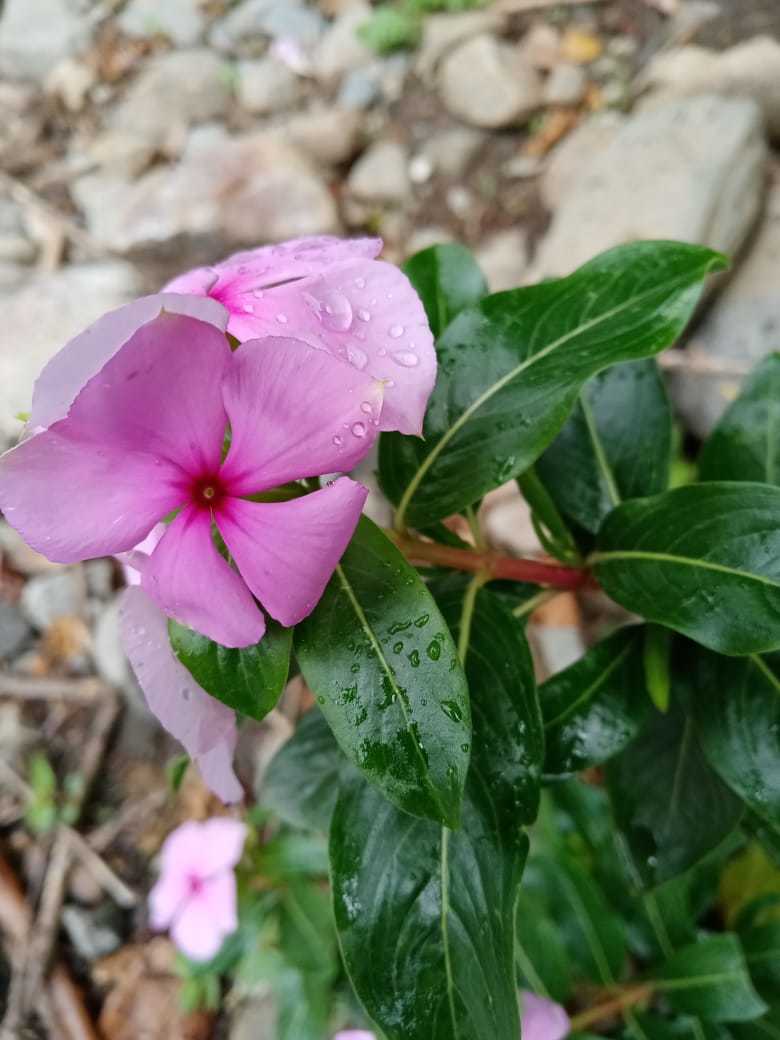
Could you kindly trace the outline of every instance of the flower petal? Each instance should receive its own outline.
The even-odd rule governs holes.
[[[160,861],[162,877],[178,875],[184,878],[195,876],[204,880],[233,869],[241,858],[247,833],[247,827],[240,821],[225,817],[214,817],[203,822],[193,821],[184,823],[169,834],[162,847]]]
[[[238,928],[236,901],[236,881],[231,872],[218,876],[205,883],[202,891],[195,897],[188,900],[170,928],[170,935],[177,948],[192,960],[201,961],[209,960],[217,954],[225,938]]]
[[[348,471],[367,454],[376,437],[383,388],[369,376],[323,352],[293,339],[270,338],[246,343],[237,350],[223,385],[223,396],[232,431],[231,447],[220,476],[232,494],[240,496],[275,487],[298,478]]]
[[[73,402],[86,383],[100,372],[109,360],[127,343],[140,328],[158,316],[162,310],[189,316],[212,325],[220,331],[225,331],[229,314],[215,301],[161,294],[139,299],[102,317],[95,323],[68,343],[46,365],[35,384],[29,427],[34,430],[48,427],[66,416]]]
[[[241,576],[220,556],[212,540],[210,512],[187,506],[171,524],[142,571],[142,587],[166,615],[227,647],[243,647],[257,643],[265,632],[265,622]]]
[[[252,314],[244,313],[237,325],[234,301],[225,296],[223,301],[231,312],[230,331],[240,339],[278,335],[281,325],[293,336],[349,362],[361,371],[385,382],[384,403],[380,423],[381,430],[397,430],[409,434],[420,434],[427,403],[435,382],[437,365],[432,333],[422,303],[407,277],[395,266],[378,261],[360,260],[331,266],[315,276],[267,290],[262,299],[254,301]]]
[[[150,709],[167,731],[180,742],[199,768],[209,787],[225,802],[241,801],[243,792],[231,765],[237,738],[234,712],[205,692],[173,654],[168,636],[167,620],[141,587],[134,586],[123,593],[120,609],[121,635],[124,648]],[[208,777],[204,767],[208,762]]]
[[[251,315],[257,300],[261,298],[266,287],[306,277],[327,269],[336,263],[361,259],[372,259],[381,253],[383,242],[378,238],[344,239],[331,236],[318,236],[298,239],[234,254],[215,266],[196,269],[174,279],[165,288],[164,292],[207,294],[227,307],[231,314],[228,330],[240,339],[255,338],[251,332],[241,335],[243,315]]]
[[[521,996],[522,1017],[521,1022],[521,1033],[523,1040],[561,1040],[568,1035],[570,1028],[570,1020],[564,1008],[557,1003],[528,991],[522,991]]]
[[[46,431],[26,440],[0,457],[0,507],[6,518],[32,548],[54,562],[68,563],[129,550],[146,537],[157,521],[182,502],[180,473],[172,467],[158,466],[153,456],[115,448],[96,441],[65,419]]]
[[[343,478],[312,494],[286,502],[258,503],[235,499],[229,499],[217,517],[217,523],[246,583],[269,613],[285,626],[292,626],[308,615],[318,602],[355,529],[368,492],[366,488],[347,478]]]

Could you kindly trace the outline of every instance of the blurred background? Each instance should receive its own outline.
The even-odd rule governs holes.
[[[676,238],[720,248],[736,258],[732,273],[713,290],[688,341],[665,358],[683,448],[706,434],[756,360],[780,344],[780,196],[774,147],[780,140],[780,1],[769,0],[387,0],[0,0],[0,445],[13,443],[40,367],[66,340],[103,313],[196,264],[215,261],[238,248],[309,234],[378,234],[396,263],[433,242],[461,240],[474,250],[494,291],[566,273],[605,248],[637,238]],[[0,827],[11,856],[0,860],[0,932],[29,941],[32,905],[51,875],[48,836],[63,817],[87,845],[60,878],[52,913],[42,932],[42,957],[57,946],[64,958],[66,1004],[97,1022],[108,1040],[191,1040],[212,1035],[213,1014],[184,1014],[170,945],[148,936],[140,897],[149,885],[151,860],[170,827],[218,808],[190,770],[175,799],[165,761],[177,753],[144,707],[119,645],[115,599],[122,578],[111,560],[58,568],[31,552],[0,520]],[[530,629],[540,675],[549,675],[576,659],[603,615],[584,616],[574,598],[564,593],[535,615]],[[293,682],[277,712],[243,731],[238,764],[249,789],[260,789],[264,767],[308,702],[308,692]],[[527,555],[540,549],[515,487],[492,494],[483,508],[492,544]],[[266,1003],[236,998],[220,1019],[219,1034],[236,1040],[273,1038]],[[97,777],[92,807],[82,821],[84,783]],[[6,974],[0,958],[0,1009]]]

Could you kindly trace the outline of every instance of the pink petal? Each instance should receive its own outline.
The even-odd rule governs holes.
[[[71,405],[85,384],[102,370],[104,366],[142,326],[156,318],[162,310],[189,316],[211,324],[219,330],[225,331],[228,315],[216,302],[184,298],[180,296],[159,294],[139,299],[117,310],[108,313],[61,349],[44,368],[35,385],[29,426],[33,429],[46,428],[66,416]]]
[[[162,930],[167,929],[179,911],[185,904],[189,894],[189,887],[186,875],[182,872],[174,872],[168,871],[162,873],[149,893],[150,927],[155,930]]]
[[[568,1035],[570,1028],[570,1020],[564,1008],[560,1005],[548,999],[523,990],[521,997],[522,1018],[521,1023],[521,1034],[522,1040],[561,1040]]]
[[[271,338],[244,344],[234,353],[234,360],[223,385],[224,402],[232,428],[232,444],[220,476],[233,495],[243,495],[278,486],[291,480],[349,470],[367,454],[376,436],[382,389],[373,379],[323,352],[292,339]]]
[[[363,1030],[348,1030],[346,1031],[341,1031],[334,1036],[332,1040],[377,1040],[373,1033]]]
[[[271,336],[280,331],[280,323],[293,336],[349,362],[361,371],[385,382],[384,403],[380,423],[381,430],[397,430],[409,434],[420,434],[427,403],[435,382],[437,366],[433,338],[422,303],[406,276],[396,266],[376,261],[359,260],[330,266],[319,274],[266,291],[263,298],[254,302],[252,314],[239,312],[233,299],[224,296],[223,301],[231,312],[230,331],[241,340]]]
[[[286,502],[260,503],[231,499],[217,518],[217,523],[245,581],[269,613],[285,626],[292,626],[310,613],[318,602],[355,529],[368,493],[366,488],[347,478],[342,479],[312,494]]]
[[[232,768],[232,758],[237,739],[235,713],[205,692],[173,654],[168,636],[167,620],[141,587],[135,586],[123,592],[120,610],[122,642],[133,670],[141,686],[149,708],[168,732],[182,744],[201,771],[209,787],[225,802],[241,801],[243,792]],[[207,777],[203,763],[210,764]],[[213,768],[216,761],[220,768]]]
[[[232,873],[224,873],[206,882],[202,891],[195,897],[188,900],[170,928],[170,935],[176,946],[190,959],[200,961],[209,960],[217,954],[225,938],[238,928],[236,901],[236,881]]]
[[[173,467],[158,466],[152,456],[114,448],[95,439],[66,419],[44,432],[26,440],[0,458],[0,511],[31,547],[54,562],[69,563],[130,550],[147,535],[158,520],[182,502],[179,474]]]
[[[381,253],[383,242],[377,238],[343,239],[331,236],[318,236],[292,240],[287,242],[236,253],[213,267],[196,269],[169,282],[164,291],[174,293],[204,293],[221,302],[232,312],[231,320],[237,321],[243,313],[252,314],[245,307],[253,304],[262,297],[263,288],[311,275],[327,269],[336,263],[358,259],[372,259]],[[232,334],[239,335],[232,326],[227,326]],[[250,335],[238,338],[254,338]]]
[[[166,615],[228,647],[241,647],[256,644],[265,632],[265,621],[242,578],[219,554],[212,540],[210,511],[187,506],[171,524],[143,570],[142,586]]]
[[[141,576],[144,568],[148,562],[153,551],[159,543],[167,529],[167,525],[161,522],[155,526],[147,536],[130,551],[117,554],[117,558],[122,566],[126,584],[132,586],[141,584]]]
[[[224,817],[214,817],[202,822],[188,821],[171,832],[162,846],[161,855],[161,878],[177,875],[185,879],[194,875],[204,880],[233,869],[241,859],[247,832],[246,826],[240,821]]]

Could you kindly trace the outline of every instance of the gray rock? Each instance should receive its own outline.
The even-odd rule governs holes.
[[[338,16],[324,34],[313,55],[313,68],[318,79],[325,84],[335,85],[346,73],[372,63],[377,55],[359,38],[358,30],[371,16],[371,7],[363,0],[359,0],[342,14]]]
[[[636,114],[620,128],[611,143],[591,157],[565,195],[534,262],[534,278],[565,275],[595,255],[616,245],[639,239],[666,238],[705,244],[733,255],[740,247],[751,229],[762,202],[767,158],[760,111],[754,101],[704,96],[674,102]]]
[[[34,577],[24,586],[20,600],[20,608],[30,623],[40,631],[45,631],[57,618],[83,616],[86,602],[84,576],[78,568],[64,568]]]
[[[230,86],[224,61],[207,49],[193,49],[163,54],[153,59],[142,71],[112,114],[109,125],[112,130],[138,139],[149,146],[173,152],[178,151],[187,128],[192,124],[224,116],[230,103]]]
[[[273,1040],[277,1035],[277,1007],[272,995],[260,997],[254,997],[243,1001],[230,1013],[229,1040]]]
[[[285,125],[286,132],[292,142],[315,161],[329,165],[339,164],[347,161],[353,157],[357,151],[362,137],[363,118],[359,112],[338,107],[313,107],[288,119]]]
[[[118,17],[118,26],[127,34],[134,37],[142,37],[159,34],[166,35],[177,47],[191,47],[198,43],[202,37],[205,25],[205,17],[200,0],[161,0],[130,0]]]
[[[119,619],[119,603],[117,598],[113,603],[109,604],[99,615],[94,633],[92,650],[96,668],[101,678],[109,684],[118,688],[125,688],[130,680],[130,670],[121,641]]]
[[[132,267],[118,260],[99,263],[70,266],[53,273],[34,273],[20,287],[2,300],[4,332],[0,349],[0,439],[18,436],[21,426],[14,416],[29,409],[34,381],[43,366],[66,342],[105,312],[128,301],[140,291],[138,275]]]
[[[778,290],[778,272],[780,268],[780,186],[774,186],[770,193],[762,225],[747,255],[714,303],[695,333],[691,347],[706,360],[722,364],[725,374],[677,372],[670,377],[670,387],[675,403],[691,429],[702,438],[708,434],[739,389],[740,377],[728,373],[729,368],[746,370],[752,368],[761,358],[780,347],[780,294]]]
[[[22,613],[10,604],[0,601],[0,658],[9,658],[18,652],[32,633],[31,628]]]
[[[35,246],[28,236],[22,211],[18,205],[10,199],[0,197],[0,262],[14,264],[26,264],[32,262],[35,258],[37,251]]]
[[[122,253],[172,240],[178,236],[220,236],[229,244],[254,244],[319,233],[334,232],[339,229],[338,215],[331,192],[305,156],[285,141],[282,132],[263,131],[230,138],[220,127],[203,127],[191,134],[181,160],[176,166],[155,168],[133,182],[107,174],[92,174],[78,179],[72,191],[84,211],[91,234],[108,248]]]
[[[374,65],[363,68],[355,69],[346,74],[340,86],[337,99],[338,104],[343,108],[358,111],[369,109],[381,100],[383,94],[381,76]]]
[[[405,148],[397,142],[389,141],[379,141],[370,147],[351,169],[348,181],[348,190],[357,200],[373,203],[402,203],[408,196],[410,189],[408,170],[408,156]]]
[[[114,951],[121,945],[121,940],[111,908],[105,909],[101,907],[94,910],[84,908],[70,903],[63,908],[61,917],[63,926],[78,955],[88,961],[93,961]]]
[[[468,11],[460,13],[445,13],[429,15],[425,20],[422,40],[416,56],[415,70],[420,77],[432,83],[439,65],[443,58],[458,45],[481,34],[500,32],[505,22],[505,17],[495,11]],[[471,80],[470,71],[464,77]]]
[[[0,77],[44,79],[59,61],[77,53],[87,46],[92,30],[91,19],[79,12],[77,4],[69,0],[5,0],[0,17]]]
[[[52,563],[29,547],[18,533],[4,521],[0,521],[0,558],[6,567],[22,575],[27,576],[54,572],[59,569],[59,565]]]
[[[600,112],[581,123],[554,149],[547,163],[540,186],[543,201],[551,211],[559,207],[575,187],[583,172],[611,143],[627,119],[620,114],[615,112]]]
[[[495,234],[476,250],[476,259],[484,273],[491,292],[497,292],[517,287],[523,282],[528,260],[527,235],[522,229],[509,229]]]
[[[571,63],[564,62],[555,66],[545,84],[544,89],[543,100],[546,105],[557,106],[574,106],[579,104],[583,99],[587,90],[588,82],[587,75],[582,67]]]
[[[447,177],[458,178],[462,176],[471,162],[476,156],[485,143],[486,135],[482,132],[468,127],[456,127],[435,133],[426,143],[422,153],[429,158],[438,172]]]
[[[517,47],[503,42],[488,34],[482,34],[460,45],[445,58],[439,71],[438,87],[443,103],[453,115],[472,125],[487,128],[499,128],[523,123],[541,104],[541,83],[538,75]]]
[[[300,95],[300,86],[298,77],[289,67],[274,57],[268,56],[257,60],[240,62],[237,71],[237,96],[240,104],[249,111],[256,114],[265,115],[291,108],[296,104]]]
[[[321,14],[313,8],[306,6],[299,0],[246,0],[234,8],[214,25],[209,35],[209,44],[221,51],[243,55],[254,55],[267,37],[292,40],[306,48],[313,48],[325,30],[325,22]]]
[[[652,88],[652,93],[644,102],[644,106],[656,105],[670,99],[705,93],[719,94],[725,97],[746,97],[754,99],[761,107],[769,134],[775,139],[780,139],[780,42],[768,36],[759,36],[731,48],[721,53],[694,46],[688,46],[662,52],[654,59],[643,76],[643,81]]]
[[[59,62],[46,78],[45,87],[47,93],[61,101],[64,106],[71,112],[78,112],[83,109],[90,92],[97,82],[97,74],[95,69],[84,61],[80,61],[73,58],[66,58]]]

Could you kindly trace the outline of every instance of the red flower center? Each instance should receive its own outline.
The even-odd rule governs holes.
[[[226,492],[218,474],[208,474],[197,479],[193,484],[191,491],[191,497],[193,504],[203,509],[212,510],[216,508]]]

